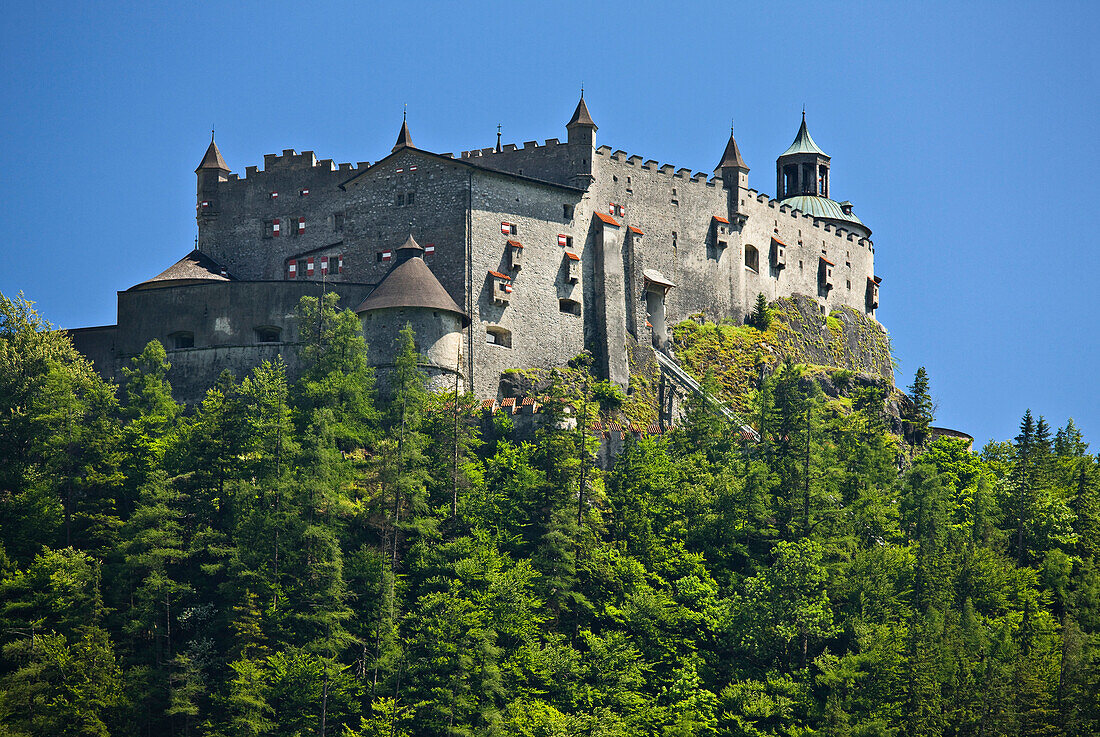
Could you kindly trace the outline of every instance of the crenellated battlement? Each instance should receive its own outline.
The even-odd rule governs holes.
[[[608,146],[601,146],[595,152],[597,157],[605,157],[610,161],[656,174],[669,176],[681,180],[685,183],[692,182],[711,188],[717,187],[722,180],[720,176],[706,172],[694,172],[689,168],[682,167],[678,168],[671,164],[661,164],[655,160],[649,159],[620,150],[613,150]]]
[[[555,138],[549,138],[541,145],[536,141],[524,141],[521,147],[514,143],[502,144],[499,151],[494,147],[460,151],[459,159],[470,159],[486,157],[491,157],[498,154],[522,152],[542,151],[568,145]],[[443,155],[451,157],[452,153]]]

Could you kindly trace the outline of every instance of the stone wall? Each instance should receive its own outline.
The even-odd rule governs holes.
[[[155,339],[165,345],[172,368],[169,377],[177,397],[188,402],[199,399],[224,368],[241,377],[262,361],[282,355],[288,366],[288,376],[292,379],[298,375],[296,308],[302,295],[320,297],[322,285],[317,283],[287,282],[217,282],[120,292],[117,332],[114,344],[115,360],[109,371],[96,365],[101,374],[117,380],[120,376],[119,368],[128,364],[131,357],[140,353],[148,342]],[[355,308],[374,287],[364,284],[327,285],[341,296],[339,308]],[[279,341],[262,344],[256,331],[259,327],[279,329]],[[171,336],[179,331],[193,334],[193,347],[175,348]]]

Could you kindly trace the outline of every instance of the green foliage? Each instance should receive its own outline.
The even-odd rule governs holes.
[[[929,383],[926,370],[923,366],[918,368],[913,381],[909,388],[909,396],[913,404],[912,417],[905,419],[907,433],[912,439],[915,446],[921,446],[925,443],[929,435],[929,429],[934,416],[934,405],[929,392]]]
[[[302,308],[304,377],[289,383],[282,362],[262,364],[240,380],[224,375],[188,415],[171,399],[166,353],[153,342],[125,370],[120,399],[23,301],[0,303],[0,439],[4,462],[0,467],[0,733],[16,735],[332,735],[380,737],[638,735],[1090,735],[1100,731],[1100,468],[1072,422],[1055,432],[1027,412],[1017,437],[974,454],[959,440],[922,441],[921,453],[900,471],[901,446],[886,430],[884,391],[841,371],[831,374],[834,386],[847,385],[844,402],[823,395],[812,368],[785,360],[769,372],[754,367],[743,409],[762,437],[751,444],[701,400],[690,404],[687,421],[666,435],[627,440],[611,468],[596,467],[598,443],[585,428],[620,399],[616,389],[592,379],[587,355],[549,378],[547,412],[532,437],[516,438],[512,422],[484,421],[471,396],[427,392],[411,328],[398,334],[394,361],[375,389],[356,324],[329,297]],[[782,308],[769,327],[687,326],[695,360],[735,352],[783,331]],[[916,435],[931,418],[925,378],[914,382]],[[717,395],[730,375],[716,361],[703,386]]]
[[[607,381],[599,381],[592,384],[591,389],[592,397],[600,406],[601,412],[610,412],[620,409],[626,401],[626,394],[616,385]]]
[[[746,324],[751,326],[762,332],[767,331],[771,324],[771,317],[768,312],[768,306],[766,298],[761,292],[757,297],[752,313],[746,320]]]

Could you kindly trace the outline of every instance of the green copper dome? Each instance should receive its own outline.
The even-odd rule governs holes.
[[[833,200],[824,197],[811,195],[798,195],[781,200],[782,204],[787,205],[815,218],[837,220],[851,222],[869,231],[866,225],[854,214],[846,214],[840,204]]]
[[[810,135],[808,131],[805,119],[805,113],[803,112],[802,122],[798,132],[794,141],[789,148],[780,155],[780,159],[781,157],[793,154],[816,154],[826,158],[831,158],[819,148]]]

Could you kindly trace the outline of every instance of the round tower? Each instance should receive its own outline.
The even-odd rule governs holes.
[[[396,263],[379,284],[355,311],[359,315],[368,347],[368,363],[378,371],[380,383],[385,385],[385,374],[393,367],[394,345],[400,331],[408,324],[414,330],[416,347],[420,357],[420,368],[427,374],[431,388],[453,388],[456,372],[459,376],[460,389],[464,390],[466,382],[461,370],[462,332],[470,323],[470,318],[457,305],[423,260],[424,249],[411,236],[396,252]]]
[[[728,190],[728,209],[731,222],[735,221],[739,226],[743,224],[747,214],[741,204],[740,190],[748,189],[747,175],[750,170],[742,157],[735,139],[732,125],[731,124],[730,136],[720,162],[715,170],[722,180],[724,189]]]
[[[799,195],[810,195],[829,198],[829,170],[831,157],[823,152],[814,141],[808,132],[804,110],[801,125],[794,141],[789,148],[777,158],[777,196],[779,200]]]
[[[776,162],[777,184],[777,199],[797,210],[838,227],[842,227],[862,237],[870,237],[871,230],[852,212],[851,202],[838,203],[831,198],[830,171],[831,157],[820,149],[809,133],[803,111],[801,125],[791,146],[778,157]]]
[[[595,147],[595,134],[598,129],[591,116],[584,99],[582,90],[581,97],[575,110],[566,127],[568,133],[567,142],[573,150],[571,156],[573,173],[571,184],[586,189],[594,179],[593,174]]]
[[[197,180],[197,214],[201,225],[203,215],[212,215],[218,212],[218,184],[227,181],[230,171],[215,142],[212,130],[211,141],[203,158],[196,170]]]

